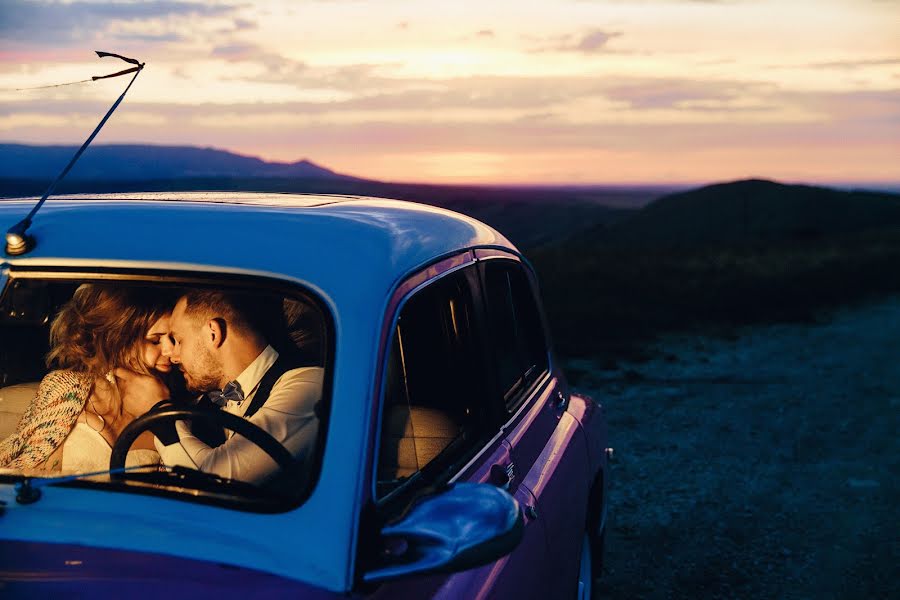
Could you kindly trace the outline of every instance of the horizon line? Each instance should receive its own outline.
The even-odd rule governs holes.
[[[464,180],[445,181],[380,179],[350,174],[332,168],[307,157],[292,161],[271,160],[258,155],[218,147],[187,144],[173,144],[146,142],[110,142],[93,144],[92,147],[141,146],[160,148],[186,148],[221,152],[244,158],[255,159],[271,165],[293,165],[305,162],[329,171],[337,175],[374,183],[394,185],[416,185],[452,187],[508,188],[554,189],[563,188],[672,188],[677,189],[699,187],[750,180],[763,180],[786,185],[801,185],[855,188],[865,187],[877,191],[881,190],[900,191],[900,179],[894,181],[861,179],[857,180],[818,178],[805,179],[783,178],[754,174],[717,179],[638,182],[606,181],[586,182],[563,182],[555,181],[539,182]],[[79,148],[78,143],[50,143],[40,144],[10,140],[0,140],[0,145],[16,145],[36,148],[59,147]],[[291,177],[265,177],[243,176],[252,179],[291,179]],[[82,181],[108,181],[104,179],[78,179]],[[33,177],[0,179],[36,179]],[[223,176],[211,175],[194,179]],[[191,177],[179,177],[176,179],[192,179]]]

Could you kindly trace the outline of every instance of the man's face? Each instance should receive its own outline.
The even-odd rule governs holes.
[[[183,373],[188,391],[202,393],[219,388],[222,377],[222,368],[212,351],[213,345],[207,319],[200,317],[193,317],[185,314],[186,302],[182,297],[177,303],[170,319],[170,328],[173,344],[171,350],[171,362],[178,365]]]

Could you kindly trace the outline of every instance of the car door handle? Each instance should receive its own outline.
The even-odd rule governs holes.
[[[563,394],[562,390],[556,390],[556,399],[553,403],[554,408],[558,410],[565,410],[568,405],[568,400],[567,396]]]
[[[490,482],[505,491],[509,491],[511,487],[515,471],[514,463],[511,462],[506,465],[500,464],[493,464],[490,470]]]

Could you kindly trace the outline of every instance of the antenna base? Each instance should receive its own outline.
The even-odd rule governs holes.
[[[22,221],[8,230],[6,234],[6,254],[10,256],[16,256],[24,254],[28,252],[34,247],[35,243],[34,238],[26,233],[28,227],[31,222]]]
[[[31,478],[26,478],[14,487],[17,493],[16,500],[19,504],[32,504],[41,498],[41,491],[39,487],[31,486]]]

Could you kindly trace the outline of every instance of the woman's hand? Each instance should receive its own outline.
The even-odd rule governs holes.
[[[160,401],[169,399],[170,392],[167,386],[159,379],[153,376],[141,374],[126,368],[117,368],[114,373],[125,411],[136,417],[144,414]]]

